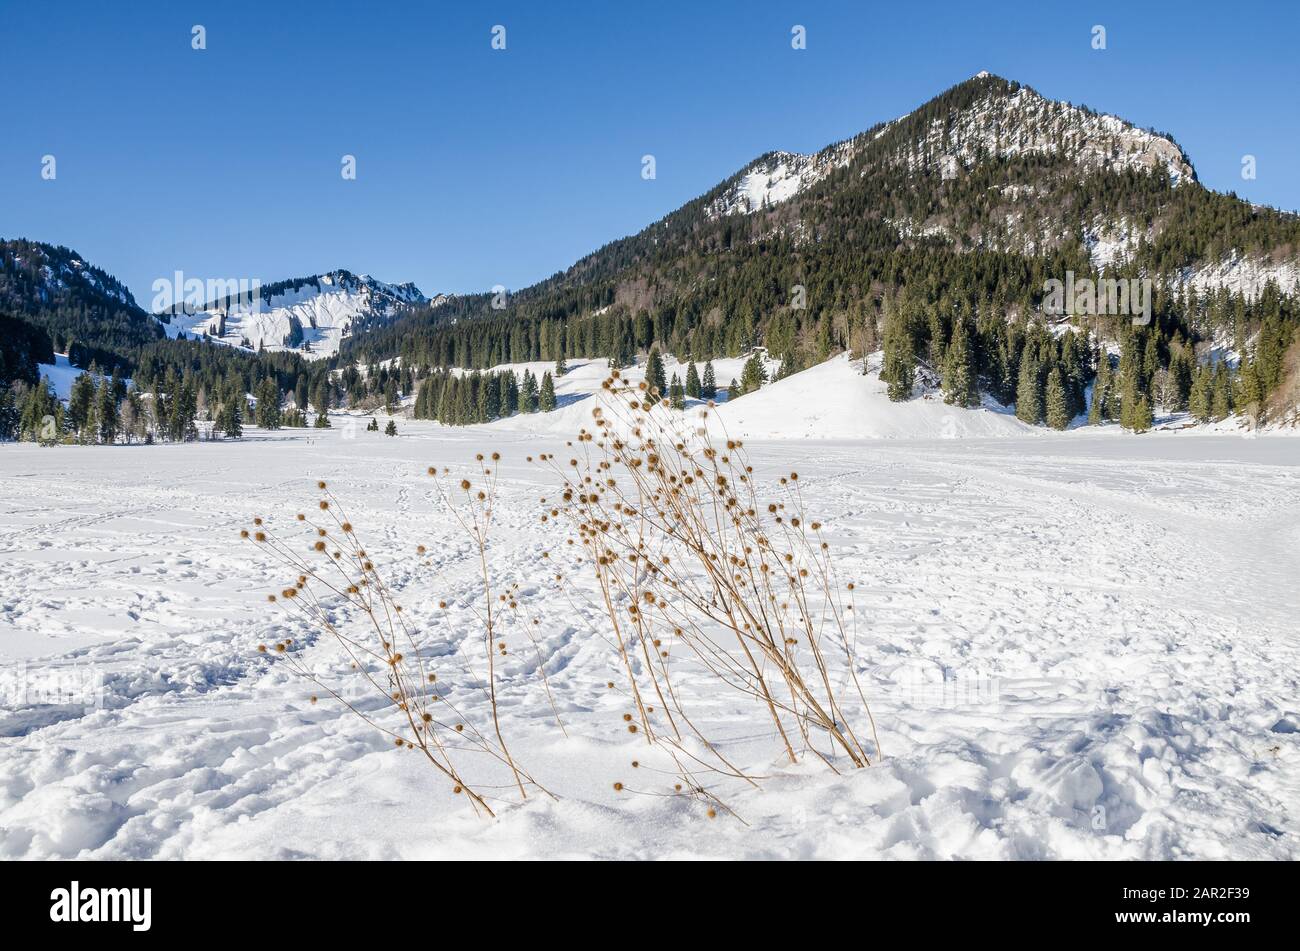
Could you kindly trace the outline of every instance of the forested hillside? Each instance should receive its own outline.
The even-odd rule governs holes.
[[[842,350],[869,351],[890,337],[904,364],[923,362],[941,374],[955,334],[966,337],[967,370],[986,392],[1014,402],[1027,339],[1034,341],[1032,390],[1045,391],[1059,369],[1072,407],[1092,377],[1102,341],[1113,351],[1142,353],[1140,374],[1123,368],[1131,404],[1141,397],[1175,408],[1188,406],[1195,374],[1183,365],[1204,361],[1213,346],[1243,358],[1224,367],[1238,406],[1264,405],[1284,377],[1284,354],[1295,334],[1300,219],[1199,186],[1189,159],[1171,138],[1077,106],[1053,102],[1014,82],[985,74],[956,86],[909,115],[807,157],[772,152],[642,232],[603,247],[560,274],[500,301],[486,294],[422,312],[345,343],[340,363],[401,357],[405,366],[484,368],[504,363],[608,354],[618,363],[655,345],[692,358],[740,354],[759,344],[797,369]],[[1153,283],[1151,322],[1135,328],[1125,315],[1077,322],[1087,360],[1042,345],[1051,316],[1043,313],[1044,282],[1067,275],[1147,278]]]

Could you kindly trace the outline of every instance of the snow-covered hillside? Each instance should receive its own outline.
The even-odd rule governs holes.
[[[1295,293],[1300,287],[1300,258],[1279,262],[1263,260],[1235,252],[1216,264],[1207,267],[1185,269],[1182,276],[1183,283],[1192,287],[1202,294],[1225,288],[1250,300],[1256,300],[1270,282],[1274,283],[1281,293]]]
[[[935,393],[924,393],[905,403],[891,403],[879,378],[880,354],[869,356],[869,372],[864,376],[861,363],[843,355],[785,378],[768,383],[758,391],[729,401],[723,393],[708,420],[717,433],[742,438],[837,440],[854,439],[946,439],[988,437],[1035,437],[1044,431],[1015,419],[1014,415],[990,401],[983,407],[965,409],[949,406]],[[558,408],[550,413],[517,415],[485,425],[487,429],[564,435],[592,427],[592,409],[602,404],[602,382],[610,375],[606,360],[570,361],[568,374],[555,381]],[[746,357],[714,359],[715,376],[721,388],[741,377]],[[500,366],[520,374],[526,369],[538,377],[554,368],[549,362]],[[685,379],[686,365],[671,356],[664,356],[665,376]],[[644,366],[621,369],[620,375],[632,385],[644,380]],[[692,424],[704,403],[688,399],[683,423]],[[780,362],[766,360],[768,378],[775,378]]]
[[[342,270],[261,288],[263,293],[252,300],[229,298],[207,303],[192,313],[169,313],[168,335],[205,336],[230,345],[269,350],[295,350],[314,358],[333,355],[358,323],[390,318],[406,306],[431,303],[414,284],[393,285]]]
[[[966,409],[946,405],[938,394],[930,393],[902,403],[891,402],[879,377],[879,353],[869,358],[869,373],[863,376],[861,363],[844,355],[778,381],[717,409],[715,422],[730,435],[745,438],[878,439],[914,438],[1031,437],[1038,431],[991,403],[982,408]]]
[[[69,398],[74,381],[85,371],[72,366],[66,354],[55,354],[55,364],[38,364],[38,371],[43,379],[48,381],[58,398],[65,401]]]
[[[784,202],[815,184],[836,169],[848,163],[856,154],[852,141],[837,144],[813,155],[807,155],[782,151],[775,152],[761,158],[747,168],[733,186],[708,205],[707,214],[715,218],[733,214],[747,214]]]

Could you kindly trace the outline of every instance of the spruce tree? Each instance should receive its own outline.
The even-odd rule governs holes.
[[[685,390],[677,374],[674,372],[669,387],[669,391],[670,408],[681,410],[685,408]]]
[[[890,400],[896,402],[906,401],[911,397],[915,379],[915,342],[905,314],[898,308],[892,308],[886,312],[883,340],[883,359],[880,378],[887,386],[887,393]]]
[[[552,377],[551,373],[547,372],[543,375],[539,396],[539,407],[542,412],[550,412],[554,410],[556,406],[556,396]]]
[[[256,422],[259,427],[266,429],[278,429],[281,425],[280,391],[273,376],[267,376],[260,383],[257,392]]]
[[[116,395],[112,381],[107,378],[101,378],[96,399],[96,413],[98,428],[98,441],[107,444],[115,443],[118,434],[120,423]]]
[[[394,420],[390,419],[387,424],[384,431],[387,436],[397,436],[397,428]]]
[[[10,441],[18,438],[21,415],[19,407],[19,384],[15,384],[4,389],[0,394],[0,441]]]
[[[1016,396],[1015,416],[1025,422],[1036,425],[1043,421],[1043,402],[1041,378],[1036,348],[1031,340],[1027,340],[1021,357]]]
[[[645,401],[647,405],[654,406],[659,400],[667,397],[667,383],[663,363],[657,346],[651,348],[645,367],[645,380],[647,387]]]
[[[562,378],[567,372],[567,366],[563,352],[557,359],[554,370],[554,374],[555,378]]]
[[[67,414],[72,429],[82,441],[90,441],[90,431],[95,409],[94,403],[97,391],[94,379],[88,372],[82,372],[74,381],[70,390]]]
[[[539,399],[539,392],[536,379],[529,370],[525,369],[520,397],[520,411],[526,413],[534,413],[538,411]]]
[[[746,362],[743,368],[740,384],[742,393],[746,394],[757,391],[768,379],[767,372],[760,354],[756,351]]]
[[[1045,416],[1048,427],[1058,430],[1063,430],[1067,428],[1072,417],[1066,389],[1060,369],[1054,367],[1048,375],[1045,394]]]
[[[232,399],[229,394],[227,399],[222,405],[218,421],[218,426],[222,434],[228,438],[242,438],[242,413],[240,407],[243,401],[242,395]]]
[[[1110,408],[1112,401],[1113,378],[1110,363],[1109,354],[1102,348],[1097,358],[1097,372],[1093,382],[1092,399],[1089,409],[1089,423],[1093,425],[1099,425],[1111,417]]]
[[[1216,366],[1213,377],[1211,393],[1211,416],[1216,421],[1224,419],[1232,414],[1232,390],[1231,373],[1225,364],[1221,363]]]
[[[959,318],[955,324],[951,340],[947,349],[944,362],[943,383],[944,399],[947,404],[963,407],[969,407],[978,404],[978,392],[976,387],[974,362],[965,321]]]
[[[1189,412],[1196,420],[1203,423],[1209,422],[1212,417],[1212,404],[1211,375],[1209,369],[1204,366],[1198,366],[1194,374],[1193,381],[1189,394],[1188,405]]]
[[[177,442],[188,442],[197,439],[197,394],[192,380],[182,384],[178,397],[173,401],[170,438]],[[277,406],[277,417],[279,411]]]
[[[693,399],[697,399],[701,398],[701,382],[695,362],[691,361],[688,365],[685,386],[685,395]]]
[[[1136,428],[1137,415],[1139,403],[1142,396],[1146,395],[1141,361],[1135,337],[1127,335],[1122,342],[1117,384],[1120,400],[1120,422],[1122,427],[1132,430]]]
[[[1130,428],[1136,433],[1144,433],[1150,430],[1154,423],[1153,410],[1150,399],[1145,393],[1141,393],[1137,398],[1130,417]]]
[[[699,391],[699,398],[706,401],[715,399],[717,395],[717,386],[714,368],[711,361],[706,362],[704,369]]]

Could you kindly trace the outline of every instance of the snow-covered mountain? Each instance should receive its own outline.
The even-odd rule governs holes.
[[[991,85],[974,103],[955,103],[941,111],[930,107],[917,131],[894,143],[888,151],[872,155],[873,162],[904,167],[910,171],[934,170],[951,175],[970,169],[983,160],[1033,155],[1063,155],[1085,169],[1119,172],[1129,169],[1144,171],[1164,170],[1174,184],[1196,181],[1196,172],[1180,146],[1167,136],[1139,128],[1116,116],[1100,114],[1073,104],[1051,100],[1028,87],[1013,83],[1010,90]],[[848,166],[885,135],[922,112],[918,110],[810,155],[779,151],[766,154],[741,171],[706,208],[710,218],[749,213],[780,204],[811,188],[836,170]],[[976,80],[993,79],[986,71],[975,76]]]
[[[445,297],[428,298],[413,283],[391,284],[342,269],[262,286],[256,293],[237,294],[204,303],[198,307],[182,307],[157,315],[167,325],[168,336],[198,336],[249,349],[294,350],[314,359],[336,354],[343,338],[388,321],[414,305],[439,304]]]

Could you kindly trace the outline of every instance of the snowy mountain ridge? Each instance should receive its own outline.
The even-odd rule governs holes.
[[[226,296],[194,308],[182,306],[157,315],[166,323],[169,337],[183,333],[249,349],[294,350],[314,359],[330,356],[338,351],[341,340],[370,326],[389,321],[409,307],[420,305],[437,306],[447,300],[442,294],[429,299],[414,283],[390,284],[342,269],[262,286],[255,294]]]
[[[955,174],[957,167],[968,170],[984,159],[1062,153],[1089,170],[1166,172],[1174,184],[1196,181],[1196,172],[1184,152],[1170,137],[1139,128],[1121,118],[1044,97],[1035,90],[982,72],[972,79],[987,83],[987,91],[970,106],[952,108],[930,119],[923,136],[909,139],[870,157],[872,161],[901,165],[913,172],[938,168],[946,174]],[[751,213],[789,200],[870,151],[874,145],[916,112],[912,112],[813,154],[778,151],[765,154],[741,171],[723,193],[707,205],[709,218]]]
[[[136,300],[126,285],[99,268],[87,263],[70,249],[31,242],[26,242],[27,251],[13,254],[13,262],[19,266],[29,264],[36,267],[41,276],[41,285],[35,292],[43,302],[48,303],[64,291],[80,288],[134,310],[139,310]]]

